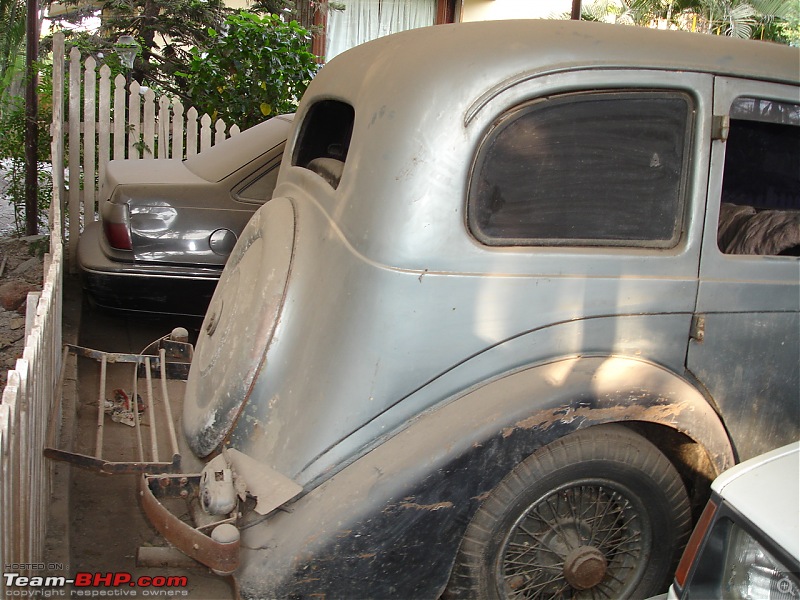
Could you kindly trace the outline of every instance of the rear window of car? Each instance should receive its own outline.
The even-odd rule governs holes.
[[[477,155],[469,188],[468,209],[470,229],[479,240],[488,245],[563,245],[673,247],[680,239],[693,115],[693,103],[689,94],[673,91],[614,91],[565,94],[529,102],[504,114],[487,133]]]
[[[354,124],[355,114],[353,107],[346,103],[334,100],[323,100],[310,107],[301,127],[293,155],[292,165],[306,168],[316,173],[336,189],[341,178],[349,149]]]
[[[718,237],[719,248],[726,254],[789,256],[800,257],[800,104],[782,102],[766,99],[745,97],[736,99],[731,108],[729,130],[726,145]]]

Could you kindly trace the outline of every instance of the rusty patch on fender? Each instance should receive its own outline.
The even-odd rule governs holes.
[[[453,503],[448,501],[443,502],[427,505],[423,505],[416,503],[406,502],[399,505],[399,507],[404,508],[410,508],[420,510],[425,510],[434,511],[439,510],[445,508],[453,508]]]
[[[691,404],[686,402],[681,402],[662,405],[617,404],[609,406],[593,408],[585,405],[560,407],[550,411],[538,413],[519,421],[512,426],[504,428],[501,433],[503,438],[508,438],[516,429],[547,429],[557,423],[570,423],[577,419],[583,419],[590,418],[594,421],[625,421],[636,420],[675,424],[679,415],[686,409],[692,410]]]

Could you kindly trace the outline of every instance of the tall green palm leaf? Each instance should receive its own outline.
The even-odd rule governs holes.
[[[8,87],[17,69],[19,56],[24,55],[25,23],[26,12],[25,7],[25,2],[21,0],[0,0],[0,97]]]
[[[758,29],[763,30],[765,25],[778,21],[790,21],[798,18],[800,9],[797,0],[699,0],[692,8],[705,17],[717,33],[734,37],[745,38],[753,37],[754,32]]]

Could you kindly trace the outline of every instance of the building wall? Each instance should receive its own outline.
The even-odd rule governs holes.
[[[560,18],[565,15],[568,19],[572,4],[572,0],[461,0],[461,16],[460,21],[464,22],[521,18]]]

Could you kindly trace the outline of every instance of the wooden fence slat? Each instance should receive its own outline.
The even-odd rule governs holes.
[[[114,134],[114,146],[113,159],[117,160],[126,158],[125,150],[126,146],[126,126],[127,122],[126,113],[126,78],[122,75],[117,75],[114,81],[115,86],[114,93],[114,106],[113,110],[114,116],[114,124],[113,128]]]
[[[69,237],[73,240],[78,240],[81,228],[80,181],[81,181],[80,166],[81,139],[80,134],[80,80],[81,76],[80,59],[80,54],[77,48],[73,47],[70,53],[69,82],[69,130],[68,137],[69,159],[68,163],[69,181]],[[77,243],[70,244],[69,252],[70,264],[75,264],[77,256]]]
[[[134,80],[128,87],[128,123],[127,127],[128,139],[128,158],[142,158],[141,143],[141,115],[140,84]]]
[[[214,135],[213,144],[215,145],[221,141],[225,140],[226,138],[225,132],[226,128],[226,123],[222,120],[217,120],[214,127],[215,132]]]
[[[191,108],[187,111],[186,124],[187,131],[186,136],[186,153],[187,157],[197,154],[198,150],[198,111],[193,107],[189,107]]]
[[[182,103],[176,99],[173,106],[172,140],[172,149],[169,156],[172,158],[183,158],[184,152],[184,108]]]
[[[158,149],[157,158],[164,159],[169,158],[169,152],[168,148],[170,139],[169,133],[170,129],[170,102],[168,96],[162,95],[159,100],[158,122],[157,145]]]
[[[9,487],[9,471],[10,467],[9,460],[10,443],[9,436],[9,407],[4,404],[0,403],[0,505],[3,509],[0,513],[0,565],[5,565],[11,562],[10,550],[7,546],[10,542],[10,538],[4,534],[9,531],[13,515],[7,508],[11,503],[11,491]],[[0,595],[5,595],[5,581],[3,577],[0,581]]]
[[[109,160],[110,154],[111,116],[111,98],[110,79],[111,71],[108,65],[103,65],[100,70],[99,90],[98,123],[98,192],[100,182],[104,181],[106,168]],[[103,197],[98,200],[102,201]]]
[[[202,115],[200,122],[200,150],[201,152],[211,147],[212,143],[211,122],[211,117],[206,113]]]
[[[84,76],[83,151],[84,160],[83,167],[84,182],[83,189],[83,201],[84,215],[87,223],[97,219],[96,195],[95,191],[96,155],[97,148],[96,135],[96,88],[97,84],[96,69],[96,60],[90,56],[85,61]]]
[[[155,107],[155,94],[153,90],[148,88],[144,95],[142,126],[142,139],[143,143],[142,148],[142,158],[149,159],[154,159],[156,156],[155,139],[155,118],[156,114]]]
[[[61,199],[65,198],[63,126],[64,118],[64,60],[59,59],[53,61],[53,122],[51,126],[51,132],[52,140],[51,144],[52,164],[58,167],[52,169],[54,190],[57,190],[57,197]],[[53,40],[53,57],[61,57],[65,56],[65,40],[63,34],[55,34]],[[63,206],[54,207],[54,202],[51,202],[50,213],[50,226],[52,231],[55,226],[55,216],[63,212]],[[62,227],[64,222],[61,222],[58,228],[59,235],[63,235]]]

